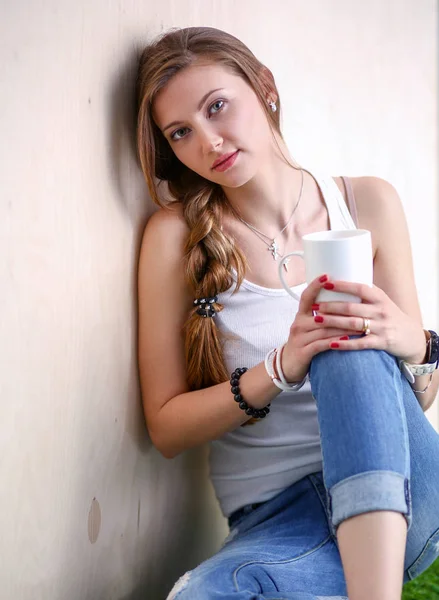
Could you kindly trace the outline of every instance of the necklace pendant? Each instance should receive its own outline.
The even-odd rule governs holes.
[[[278,247],[276,242],[273,238],[273,240],[270,246],[268,246],[268,250],[272,252],[273,259],[276,260],[277,260],[279,254],[278,249]]]

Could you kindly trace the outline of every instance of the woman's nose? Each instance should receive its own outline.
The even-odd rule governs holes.
[[[223,140],[219,133],[212,129],[208,129],[200,132],[200,137],[203,150],[204,154],[208,154],[213,151],[217,151],[222,147]]]

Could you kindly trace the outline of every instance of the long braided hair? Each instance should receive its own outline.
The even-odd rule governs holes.
[[[229,210],[227,199],[221,187],[195,173],[178,160],[165,137],[154,122],[152,111],[155,97],[177,73],[201,60],[221,65],[243,78],[253,89],[266,113],[270,127],[282,137],[280,130],[280,103],[279,96],[273,80],[270,89],[277,94],[277,112],[268,109],[266,98],[268,90],[261,82],[265,67],[239,39],[219,29],[208,27],[174,28],[159,36],[141,51],[138,70],[136,94],[137,100],[137,152],[152,201],[162,208],[166,204],[159,196],[158,188],[161,182],[167,182],[169,192],[174,201],[181,203],[184,217],[189,229],[184,250],[185,278],[194,298],[213,297],[230,288],[233,282],[230,270],[233,265],[237,273],[236,292],[241,284],[248,265],[245,256],[235,244],[233,239],[222,231],[221,225],[225,212]],[[223,350],[224,337],[215,323],[215,318],[201,318],[195,305],[184,326],[186,373],[189,389],[196,390],[227,381],[230,375],[225,364]],[[220,312],[224,306],[217,302],[212,307]],[[256,420],[250,419],[248,425]]]

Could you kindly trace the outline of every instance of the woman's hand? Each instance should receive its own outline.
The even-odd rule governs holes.
[[[282,369],[288,382],[300,382],[308,372],[310,363],[314,355],[330,349],[331,343],[338,342],[343,335],[348,341],[348,335],[359,335],[363,326],[363,322],[357,319],[356,326],[359,322],[359,329],[352,329],[347,321],[343,321],[341,327],[337,322],[332,324],[328,321],[319,322],[322,317],[315,319],[313,312],[319,309],[316,303],[316,299],[321,289],[328,284],[328,277],[323,275],[310,283],[302,294],[297,314],[293,323],[290,328],[290,334],[282,353]]]
[[[420,364],[424,362],[426,350],[426,338],[421,324],[405,313],[391,300],[383,290],[376,286],[370,287],[368,285],[342,281],[332,281],[332,290],[352,294],[361,298],[363,303],[352,303],[339,301],[319,303],[318,314],[324,320],[317,324],[323,328],[330,328],[345,329],[347,333],[356,330],[358,334],[363,331],[365,317],[370,320],[370,334],[354,339],[338,340],[336,349],[342,350],[375,349],[384,350],[397,357],[411,363]]]

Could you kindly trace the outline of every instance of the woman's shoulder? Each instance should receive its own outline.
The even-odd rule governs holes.
[[[165,265],[176,264],[182,260],[184,253],[184,248],[189,229],[183,215],[182,204],[175,202],[157,210],[150,216],[143,231],[140,254],[140,260],[141,264],[151,262]]]
[[[402,230],[405,218],[403,205],[396,189],[390,182],[380,177],[372,176],[362,176],[358,177],[349,177],[354,197],[357,216],[357,227],[371,231],[373,245],[374,257],[378,248],[389,235],[389,230],[394,228],[395,224],[399,223]],[[346,199],[341,178],[334,178]]]
[[[390,191],[395,189],[393,185],[387,180],[383,178],[376,176],[367,175],[367,176],[350,177],[351,182],[353,187],[361,193],[362,191],[371,192],[382,194],[386,194]]]
[[[188,227],[183,216],[182,208],[176,204],[175,206],[157,209],[149,218],[142,237],[138,266],[139,284],[140,289],[148,289],[148,295],[153,290],[160,296],[180,298],[185,309],[192,304],[191,296],[185,279],[184,258]],[[142,294],[146,297],[146,291]]]
[[[376,176],[359,176],[357,177],[349,177],[353,192],[359,218],[367,219],[368,220],[377,218],[381,212],[394,208],[400,204],[400,199],[397,191],[393,185],[387,180]],[[346,191],[341,177],[334,177],[334,180],[346,201]]]
[[[189,229],[184,217],[182,204],[175,202],[157,210],[149,217],[144,230],[142,238],[142,247],[149,241],[157,247],[163,253],[182,251],[183,245],[187,237]]]
[[[180,233],[187,233],[189,229],[183,215],[183,205],[179,202],[172,202],[156,210],[148,219],[145,229],[162,229],[166,231],[171,226],[173,234]]]

